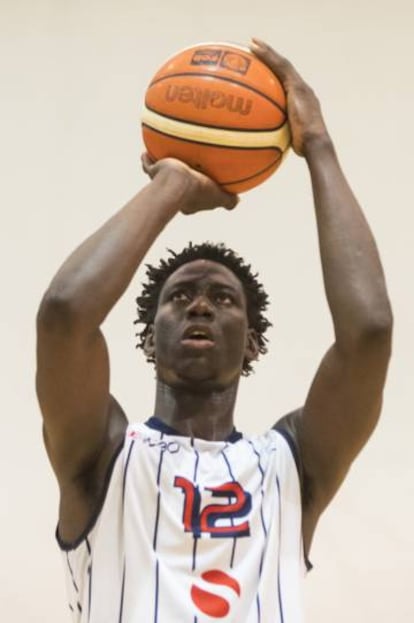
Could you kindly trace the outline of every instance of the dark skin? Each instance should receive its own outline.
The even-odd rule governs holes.
[[[246,299],[242,285],[238,278],[226,267],[208,260],[198,260],[185,265],[172,274],[163,286],[153,328],[145,346],[148,355],[156,354],[157,388],[154,412],[165,422],[185,435],[214,440],[227,438],[233,427],[233,414],[238,385],[244,359],[251,361],[257,357],[258,349],[255,334],[248,324]],[[198,336],[191,340],[192,335]]]
[[[59,532],[67,542],[78,538],[96,508],[108,465],[125,432],[127,418],[109,390],[109,356],[100,326],[125,290],[154,240],[178,211],[189,215],[221,206],[233,210],[239,198],[225,193],[211,180],[176,160],[168,159],[153,163],[144,155],[143,166],[152,181],[83,244],[62,265],[44,296],[37,317],[38,341],[37,391],[43,415],[45,444],[60,487]],[[307,554],[317,521],[343,480],[351,464],[377,424],[391,346],[392,316],[379,257],[372,233],[340,167],[316,97],[289,62],[264,43],[256,39],[250,47],[281,80],[286,90],[293,151],[306,160],[312,183],[324,285],[336,336],[320,365],[302,408],[282,420],[281,425],[292,432],[302,461],[304,490],[303,527],[305,550]],[[155,411],[158,417],[183,433],[209,439],[224,439],[233,426],[233,411],[244,357],[252,361],[258,354],[255,334],[248,324],[243,286],[229,270],[213,262],[197,261],[181,268],[164,285],[154,323],[146,344],[147,351],[156,355],[157,383]],[[200,329],[209,331],[204,345],[187,343],[183,332],[188,326]],[[186,287],[172,296],[176,283],[185,280]],[[234,291],[234,300],[229,304],[224,294]]]

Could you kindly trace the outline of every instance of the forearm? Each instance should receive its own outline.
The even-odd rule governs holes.
[[[313,91],[303,80],[291,63],[265,43],[255,39],[250,49],[264,61],[281,81],[287,95],[288,113],[293,149],[297,154],[306,158],[311,176],[318,230],[323,273],[326,293],[334,323],[337,343],[347,347],[357,337],[388,332],[391,325],[391,312],[386,290],[383,272],[373,236],[362,212],[341,170],[324,122],[319,102]]]
[[[307,146],[305,156],[310,170],[317,222],[321,259],[326,293],[335,329],[337,343],[349,344],[349,340],[357,339],[366,335],[378,334],[389,329],[391,324],[391,314],[382,267],[376,245],[372,233],[360,207],[341,169],[333,146],[328,136],[324,135]]]
[[[144,256],[158,235],[179,209],[181,186],[167,174],[158,176],[143,189],[127,204],[75,250],[64,263],[55,276],[43,300],[41,308],[51,315],[53,321],[58,316],[79,323],[87,329],[97,328],[126,289]]]

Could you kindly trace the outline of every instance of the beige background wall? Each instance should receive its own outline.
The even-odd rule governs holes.
[[[1,135],[1,374],[3,401],[0,442],[1,520],[0,618],[11,623],[62,623],[69,621],[60,559],[53,537],[57,513],[57,488],[42,447],[40,417],[34,393],[34,321],[38,302],[54,271],[71,250],[146,182],[138,164],[140,151],[139,111],[145,87],[157,67],[176,50],[200,41],[217,40],[247,41],[251,35],[262,36],[290,58],[317,91],[344,167],[373,227],[384,261],[396,319],[394,351],[381,423],[335,500],[321,520],[311,553],[315,568],[306,581],[308,621],[316,623],[411,623],[414,618],[413,590],[414,564],[414,481],[412,392],[413,380],[413,207],[414,9],[410,0],[290,0],[284,3],[269,0],[196,3],[185,0],[142,2],[138,0],[70,0],[0,0]],[[333,337],[323,293],[308,176],[304,163],[292,154],[277,174],[263,186],[245,195],[238,211],[177,218],[160,238],[147,259],[156,261],[167,246],[178,249],[189,240],[223,240],[251,260],[271,295],[273,328],[269,355],[257,365],[257,374],[242,383],[237,416],[239,428],[252,433],[269,427],[280,415],[302,403],[319,360]],[[112,389],[132,419],[145,419],[152,412],[153,372],[134,349],[134,301],[143,273],[139,273],[105,326],[112,362]]]

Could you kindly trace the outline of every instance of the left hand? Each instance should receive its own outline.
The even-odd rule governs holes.
[[[306,156],[309,147],[320,138],[330,140],[323,118],[319,101],[314,92],[302,78],[290,62],[267,44],[257,38],[253,38],[249,49],[268,66],[281,82],[287,97],[287,110],[292,139],[292,149],[300,156]]]
[[[220,207],[230,210],[234,209],[239,201],[239,197],[224,190],[214,181],[205,175],[189,166],[183,162],[174,158],[166,158],[155,161],[152,160],[148,153],[144,153],[141,158],[142,166],[144,171],[152,180],[160,176],[165,175],[164,184],[174,181],[172,193],[178,197],[179,195],[180,211],[184,214],[189,215],[201,211],[210,210]]]

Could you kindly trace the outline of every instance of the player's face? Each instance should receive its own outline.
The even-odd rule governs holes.
[[[240,377],[244,358],[253,359],[257,354],[257,345],[254,333],[248,326],[246,300],[242,284],[233,272],[221,264],[207,260],[196,260],[181,267],[168,278],[162,289],[149,346],[155,354],[158,379],[171,386],[185,386],[190,383],[192,389],[217,389],[227,387]]]

